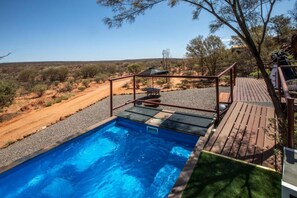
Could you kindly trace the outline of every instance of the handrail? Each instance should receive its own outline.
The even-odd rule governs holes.
[[[282,67],[279,66],[278,69],[278,76],[279,80],[278,82],[280,83],[283,90],[286,101],[287,109],[287,115],[288,133],[288,138],[287,136],[288,146],[289,148],[293,148],[294,146],[294,98],[291,97],[289,91],[288,87],[283,74]],[[278,89],[279,93],[281,92],[280,88],[279,90]],[[281,98],[280,99],[281,101]]]
[[[288,87],[283,74],[281,67],[278,67],[278,71],[281,83],[282,88],[284,93],[285,98],[291,98]]]
[[[287,68],[292,68],[293,66],[293,68],[297,67],[297,65],[281,65],[278,67]]]
[[[238,64],[236,62],[234,63],[226,69],[216,76],[217,77],[219,78],[220,77],[226,73],[227,72],[234,67],[236,66],[234,65]]]
[[[167,103],[154,102],[152,101],[151,101],[138,99],[134,101],[137,102],[146,102],[146,103],[159,105],[172,107],[181,108],[187,109],[190,110],[204,111],[206,112],[215,113],[216,111],[214,110],[204,109],[189,107],[182,106],[169,104]]]
[[[123,76],[115,78],[108,79],[110,80],[108,81],[113,81],[127,78],[135,76],[133,75],[126,75],[128,76]]]
[[[137,77],[159,77],[157,78],[161,77],[164,78],[162,77],[171,78],[199,78],[210,79],[214,79],[218,77],[216,76],[190,76],[186,75],[188,76],[176,75],[134,75]]]

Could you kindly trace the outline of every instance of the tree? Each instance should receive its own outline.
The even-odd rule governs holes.
[[[217,71],[218,66],[218,62],[222,55],[225,48],[224,44],[218,36],[211,35],[204,39],[203,40],[203,36],[199,36],[191,40],[186,49],[187,49],[187,54],[186,54],[188,57],[195,58],[199,61],[202,72],[203,74],[203,67],[206,66],[208,70],[208,74],[211,75],[215,75]]]
[[[278,44],[280,44],[284,42],[288,42],[288,41],[290,37],[291,27],[291,22],[289,17],[287,17],[282,14],[283,15],[277,15],[271,18],[270,27],[273,33],[277,36],[277,40]]]
[[[215,1],[209,0],[169,0],[168,5],[173,7],[182,2],[189,4],[194,7],[193,18],[197,20],[202,10],[212,15],[215,19],[210,25],[211,32],[214,32],[224,26],[226,26],[232,30],[246,45],[251,52],[264,78],[269,94],[271,97],[277,114],[279,118],[284,118],[280,102],[274,90],[274,88],[265,69],[265,66],[261,56],[262,45],[265,39],[267,33],[267,29],[271,16],[271,14],[277,0],[263,0],[259,1],[253,0],[219,0]],[[120,1],[116,0],[97,0],[97,3],[107,7],[111,7],[115,15],[111,18],[105,18],[104,21],[109,27],[120,27],[125,22],[133,22],[137,16],[144,14],[145,11],[166,0],[141,0],[137,1],[133,0],[124,0]],[[251,35],[251,30],[256,27],[260,29],[257,39],[254,39]]]
[[[0,59],[2,59],[10,55],[11,54],[13,53],[11,52],[7,53],[6,55],[0,56]]]

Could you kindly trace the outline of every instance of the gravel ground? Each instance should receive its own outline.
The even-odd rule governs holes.
[[[38,151],[44,148],[49,147],[66,138],[81,131],[86,131],[87,128],[109,117],[109,97],[83,110],[67,118],[32,135],[5,148],[0,150],[0,167],[6,166],[13,162]],[[204,88],[202,89],[193,89],[180,91],[164,92],[161,93],[161,102],[199,108],[214,109],[215,105],[215,88]],[[132,95],[120,95],[118,96],[114,96],[114,106],[120,105],[128,100],[132,100]],[[167,107],[162,107],[163,109],[183,111],[184,112],[193,112],[195,111],[184,110]],[[228,91],[228,88],[222,87],[219,91]],[[128,107],[127,106],[114,112],[115,114]],[[138,95],[140,98],[142,95]]]

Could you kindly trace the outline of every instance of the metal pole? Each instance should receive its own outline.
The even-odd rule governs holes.
[[[289,148],[293,148],[294,144],[294,99],[292,98],[287,98],[287,111],[288,127],[288,146]]]
[[[229,102],[233,103],[233,77],[232,72],[233,74],[233,67],[230,71],[230,87],[231,101]]]
[[[110,117],[113,116],[113,81],[112,80],[108,80],[110,81]]]
[[[234,66],[234,87],[236,84],[237,70],[237,62]]]
[[[219,107],[219,78],[218,76],[215,80],[216,88],[216,113],[217,115],[215,123],[217,127],[219,123],[220,112]]]
[[[133,98],[134,102],[136,99],[136,77],[137,76],[133,75]],[[134,104],[135,107],[135,102],[132,104]]]

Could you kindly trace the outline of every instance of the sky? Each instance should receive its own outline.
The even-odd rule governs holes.
[[[190,40],[199,35],[206,37],[210,34],[208,26],[213,17],[204,12],[200,15],[199,20],[192,20],[192,9],[189,5],[180,3],[173,8],[168,7],[166,3],[159,4],[152,9],[146,11],[145,15],[138,16],[133,24],[126,23],[120,28],[114,28],[110,29],[103,23],[102,18],[113,15],[110,9],[98,5],[95,0],[0,0],[0,55],[4,55],[12,51],[13,53],[0,61],[1,62],[61,61],[86,61],[117,60],[151,58],[162,58],[162,50],[166,49],[170,49],[170,57],[175,58],[184,58],[186,51],[186,47]],[[287,14],[288,10],[293,8],[295,0],[284,0],[275,6],[273,14]],[[234,33],[226,27],[215,33],[227,45],[230,38]]]

